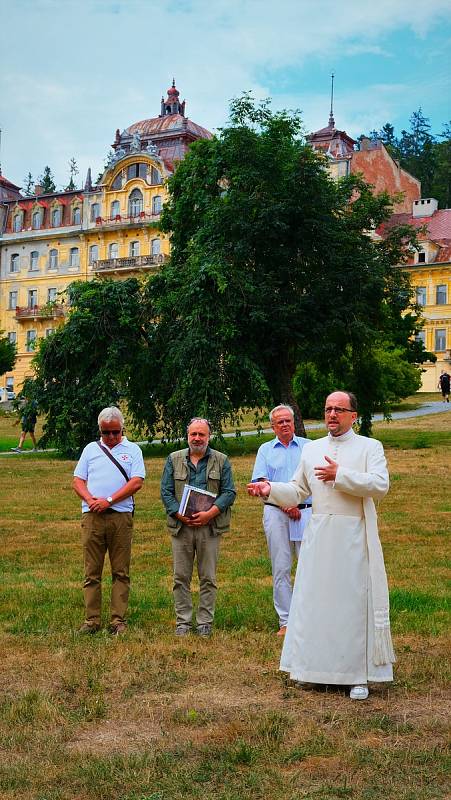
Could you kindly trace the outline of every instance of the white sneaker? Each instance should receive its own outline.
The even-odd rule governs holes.
[[[366,700],[369,695],[369,691],[367,685],[357,685],[351,687],[350,692],[350,698],[353,700]]]

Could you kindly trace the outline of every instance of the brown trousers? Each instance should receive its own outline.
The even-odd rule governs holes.
[[[195,557],[197,561],[197,569],[199,580],[199,600],[196,618],[197,624],[209,624],[213,622],[217,589],[216,578],[216,571],[221,537],[212,535],[209,526],[198,527],[182,526],[177,535],[172,535],[173,567],[173,595],[174,599],[177,625],[184,624],[191,625],[193,610],[191,587],[191,582]]]
[[[111,610],[111,624],[124,622],[127,609],[130,584],[130,567],[133,520],[131,512],[113,512],[99,514],[90,512],[83,513],[81,522],[85,577],[83,585],[86,619],[87,624],[100,625],[101,619],[101,584],[105,555],[108,551],[112,575]]]

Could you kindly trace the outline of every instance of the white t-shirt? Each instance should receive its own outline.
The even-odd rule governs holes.
[[[97,442],[91,442],[84,449],[74,471],[74,476],[86,481],[89,492],[95,497],[109,497],[125,485],[125,479],[119,470],[98,446]],[[120,443],[110,449],[112,456],[121,464],[128,476],[128,480],[134,477],[145,478],[146,473],[141,449],[137,444],[129,442],[124,435]],[[133,508],[132,496],[111,505],[112,510],[123,512],[131,512]],[[88,512],[89,508],[86,502],[82,499],[82,512]]]

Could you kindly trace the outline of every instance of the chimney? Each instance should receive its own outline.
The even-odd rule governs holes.
[[[415,217],[425,217],[432,216],[438,209],[438,201],[433,198],[426,198],[413,201],[412,215],[415,219]]]
[[[43,194],[43,188],[41,185],[37,184],[36,184],[34,188],[34,193],[35,195],[39,195]]]

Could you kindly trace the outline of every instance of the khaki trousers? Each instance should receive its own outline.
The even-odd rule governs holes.
[[[108,551],[112,575],[111,610],[111,623],[116,624],[125,621],[130,585],[130,567],[133,520],[131,512],[112,512],[99,514],[90,512],[83,513],[81,522],[85,577],[83,585],[86,619],[87,624],[100,625],[101,619],[101,582],[105,555]]]
[[[199,580],[199,602],[196,617],[197,625],[213,623],[217,589],[216,578],[216,570],[219,554],[220,536],[212,536],[209,526],[197,527],[182,526],[177,535],[172,537],[173,565],[173,571],[174,577],[173,590],[177,625],[184,624],[191,625],[193,609],[191,589],[191,582],[195,556],[197,560],[197,569]]]

